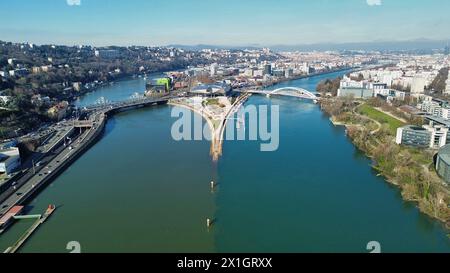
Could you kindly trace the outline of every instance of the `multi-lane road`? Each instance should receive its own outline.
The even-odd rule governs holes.
[[[82,129],[75,128],[76,122],[72,120],[59,124],[57,132],[48,139],[27,162],[27,166],[9,188],[0,194],[0,217],[10,210],[13,206],[23,204],[40,188],[54,178],[96,140],[103,130],[107,119],[107,115],[114,112],[136,107],[142,107],[168,101],[170,96],[157,98],[149,98],[116,103],[89,110],[88,115],[91,126]]]

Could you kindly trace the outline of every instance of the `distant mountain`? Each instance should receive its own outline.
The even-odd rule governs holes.
[[[386,50],[392,51],[415,50],[424,50],[443,49],[448,43],[448,41],[440,40],[416,39],[418,40],[402,41],[376,41],[370,42],[348,43],[320,43],[316,44],[294,45],[276,45],[269,47],[276,51],[293,51],[297,50],[302,51],[308,51],[315,50],[319,51],[336,50],[342,51],[343,50],[366,50],[364,51],[379,50],[383,51]]]
[[[323,43],[309,44],[287,45],[282,44],[269,46],[258,45],[238,46],[208,45],[201,44],[199,45],[171,45],[169,46],[191,50],[216,49],[257,49],[265,47],[268,47],[275,51],[338,51],[349,50],[380,51],[411,51],[415,50],[420,51],[428,51],[438,49],[444,49],[445,46],[449,44],[449,41],[443,40],[431,40],[422,38],[422,39],[403,41],[376,41],[368,42],[346,43]]]

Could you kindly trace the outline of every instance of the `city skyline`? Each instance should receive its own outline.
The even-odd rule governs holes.
[[[173,44],[190,45],[202,44],[232,46],[246,46],[303,45],[321,43],[360,43],[365,42],[433,40],[446,41],[450,36],[450,18],[445,14],[450,6],[449,1],[418,1],[362,0],[333,1],[329,0],[309,1],[268,0],[262,1],[215,1],[211,3],[202,3],[198,0],[186,1],[146,1],[136,0],[132,6],[121,1],[87,0],[45,0],[41,1],[20,0],[7,3],[0,11],[0,15],[8,24],[0,27],[1,40],[42,44],[61,44],[70,45],[87,44],[96,46],[117,45],[169,45]]]

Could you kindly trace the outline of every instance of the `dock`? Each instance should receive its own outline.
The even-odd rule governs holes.
[[[16,216],[15,219],[36,219],[36,220],[28,230],[17,240],[15,244],[5,250],[4,253],[13,253],[17,252],[34,233],[52,214],[55,210],[57,206],[51,205],[50,204],[43,216],[41,215]]]
[[[5,214],[5,215],[0,218],[0,234],[1,234],[7,229],[23,210],[25,208],[22,206],[16,206],[12,208]]]

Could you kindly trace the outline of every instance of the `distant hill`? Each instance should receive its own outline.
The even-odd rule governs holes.
[[[263,47],[251,46],[252,45],[246,46],[235,46],[215,45],[207,45],[203,44],[195,45],[188,45],[174,44],[170,44],[172,45],[167,45],[167,47],[171,47],[178,48],[186,50],[197,51],[205,49],[219,49],[240,50],[249,49],[249,50],[262,48]]]
[[[412,50],[424,50],[443,49],[448,43],[448,41],[440,40],[442,41],[422,39],[417,40],[403,41],[378,41],[370,42],[348,43],[320,43],[316,44],[294,45],[275,45],[271,47],[273,50],[280,51],[291,51],[295,50],[304,51],[319,50],[317,51],[336,50],[364,50],[368,51],[373,50],[387,50],[391,51]]]
[[[449,44],[449,41],[443,40],[439,40],[417,39],[418,40],[400,41],[377,41],[369,42],[347,43],[323,43],[309,44],[287,45],[282,44],[269,46],[258,45],[238,46],[210,45],[206,45],[202,44],[198,45],[171,45],[169,46],[191,50],[216,49],[257,49],[265,47],[268,47],[275,51],[333,51],[354,50],[375,51],[420,51],[443,50],[445,46]]]

